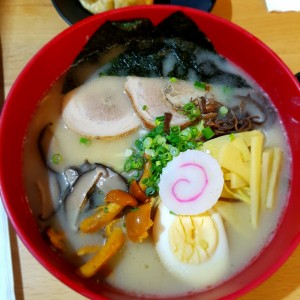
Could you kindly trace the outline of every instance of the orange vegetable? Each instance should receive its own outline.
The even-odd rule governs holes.
[[[62,232],[54,230],[56,229],[50,228],[47,230],[47,234],[49,238],[51,243],[55,248],[60,250],[64,250],[64,246],[65,234]]]
[[[122,223],[122,219],[121,218],[117,218],[115,219],[108,224],[107,225],[105,228],[105,234],[108,238],[111,235],[114,227],[118,226],[120,227]]]
[[[84,246],[80,248],[76,251],[76,254],[79,256],[84,256],[84,255],[96,253],[98,250],[99,252],[100,246],[96,245],[86,245],[88,246]]]
[[[112,190],[107,193],[105,200],[107,204],[98,208],[96,212],[82,221],[79,226],[79,229],[83,232],[87,233],[91,233],[96,231],[102,228],[110,222],[121,212],[124,207],[128,206],[132,206],[134,207],[138,205],[137,200],[133,196],[126,192],[121,190]]]
[[[134,242],[142,242],[147,236],[148,238],[148,233],[147,231],[152,227],[153,223],[151,219],[151,203],[146,203],[133,210],[127,213],[125,218],[127,234],[129,239]]]
[[[150,200],[146,194],[142,191],[140,186],[135,179],[134,179],[130,185],[129,189],[129,193],[138,200],[143,203],[145,203],[149,201]]]
[[[143,179],[148,178],[151,176],[151,172],[150,171],[151,167],[151,163],[149,160],[144,166],[144,170],[142,175],[139,181],[139,183],[138,183],[142,191],[145,192],[145,191],[147,187],[146,185],[142,183]]]
[[[125,242],[125,236],[121,228],[115,227],[110,235],[107,240],[105,244],[91,259],[81,266],[78,270],[79,275],[83,277],[88,278],[94,276],[108,260],[112,257],[121,249]]]
[[[103,206],[100,207],[95,213],[90,216],[86,218],[80,223],[79,228],[82,232],[87,233],[91,233],[96,231],[102,228],[110,222],[122,211],[123,207],[123,206],[120,205],[115,203],[108,203],[107,205]]]
[[[123,207],[127,206],[131,206],[134,207],[138,205],[138,203],[136,199],[133,196],[126,192],[122,190],[118,190],[116,189],[108,192],[105,198],[105,201],[108,203],[115,203]]]

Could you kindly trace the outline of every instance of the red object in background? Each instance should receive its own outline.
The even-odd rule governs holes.
[[[55,38],[39,51],[27,65],[19,76],[11,89],[1,116],[0,139],[0,179],[3,201],[11,221],[16,231],[27,247],[40,263],[46,267],[53,275],[73,289],[89,298],[96,299],[132,299],[132,296],[126,296],[108,287],[77,276],[71,266],[52,250],[44,240],[29,210],[23,185],[22,172],[22,153],[23,141],[29,122],[37,104],[49,87],[69,66],[93,32],[107,20],[117,20],[144,17],[152,20],[156,24],[177,10],[181,10],[194,20],[200,28],[211,40],[218,52],[226,57],[243,69],[268,93],[279,113],[287,133],[288,140],[291,148],[291,158],[292,164],[290,190],[288,197],[289,201],[286,211],[273,239],[253,262],[245,269],[235,277],[211,290],[191,296],[187,299],[234,299],[255,287],[275,272],[285,261],[300,242],[300,223],[299,219],[300,203],[300,191],[296,183],[300,178],[300,155],[296,155],[300,150],[300,87],[295,77],[279,58],[272,51],[250,34],[226,20],[201,11],[182,7],[156,5],[145,7],[134,7],[111,11],[88,18],[70,27]]]

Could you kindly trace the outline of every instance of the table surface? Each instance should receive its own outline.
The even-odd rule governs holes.
[[[0,0],[0,28],[3,58],[5,93],[6,95],[21,70],[32,56],[46,43],[57,34],[68,27],[55,10],[50,0]],[[292,12],[282,13],[268,12],[264,0],[218,0],[211,13],[229,20],[252,33],[272,49],[287,65],[293,73],[300,72],[300,12]],[[15,234],[13,228],[10,229],[14,270],[16,299],[86,299],[63,284],[50,274],[35,260]],[[300,299],[300,248],[299,246],[285,264],[270,278],[257,288],[241,298],[245,300],[256,299]]]

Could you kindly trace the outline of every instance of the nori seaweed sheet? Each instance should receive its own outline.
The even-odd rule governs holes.
[[[141,19],[118,21],[107,21],[92,35],[67,72],[63,86],[63,93],[66,93],[82,84],[96,69],[105,66],[103,74],[107,75],[120,76],[161,77],[173,77],[186,80],[191,69],[197,80],[211,84],[220,83],[232,87],[248,87],[246,80],[240,76],[221,70],[217,65],[213,59],[199,60],[199,53],[205,54],[210,53],[218,57],[222,60],[226,60],[216,52],[212,43],[193,21],[180,11],[172,14],[161,22],[155,27],[149,19]],[[166,75],[163,69],[163,62],[168,55],[172,55],[174,62],[172,70],[171,68]],[[109,64],[105,64],[105,58],[112,49],[119,49]],[[89,66],[94,66],[89,73],[82,72],[82,68],[89,69]]]

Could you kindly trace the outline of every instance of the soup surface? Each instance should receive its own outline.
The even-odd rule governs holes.
[[[187,64],[177,50],[176,41],[183,45],[188,42],[181,36],[160,43],[151,41],[156,53],[160,48],[160,68],[152,63],[158,60],[147,53],[142,57],[135,56],[130,43],[117,44],[90,60],[81,53],[72,67],[51,87],[34,114],[24,145],[24,178],[30,206],[41,228],[49,238],[49,245],[69,259],[80,276],[107,283],[130,294],[142,296],[179,296],[207,289],[219,284],[243,269],[258,255],[272,237],[286,205],[289,177],[289,151],[283,128],[275,110],[267,96],[244,72],[217,54],[209,43],[201,50],[193,48],[193,53],[198,69]],[[144,37],[137,50],[149,49],[149,39]],[[120,22],[117,28],[125,28],[129,24]],[[88,50],[93,52],[93,39]],[[148,57],[147,66],[140,64]]]

